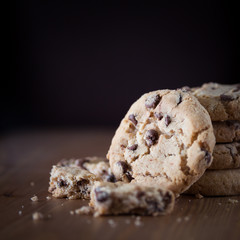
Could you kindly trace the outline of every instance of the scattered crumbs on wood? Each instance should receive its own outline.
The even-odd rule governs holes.
[[[195,197],[198,199],[201,199],[205,197],[199,193],[198,193],[196,195],[195,193]]]
[[[35,194],[31,199],[31,201],[36,202],[39,200],[37,196]]]
[[[45,217],[44,216],[41,212],[34,212],[32,215],[32,219],[35,221],[41,220]]]
[[[22,205],[21,207],[23,210],[24,206],[24,205]]]
[[[108,222],[108,223],[110,226],[110,227],[114,228],[118,225],[116,223],[113,219],[109,219]]]
[[[219,202],[218,205],[221,206],[222,204],[223,203]]]
[[[22,215],[22,211],[21,210],[17,213],[20,215]]]
[[[31,181],[30,184],[30,186],[33,186],[31,187],[35,186],[35,182]]]
[[[72,209],[70,212],[71,215],[74,215],[74,211]]]
[[[228,202],[234,204],[240,202],[238,200],[232,199],[230,199],[229,197]]]
[[[47,200],[51,200],[51,197],[49,196],[46,197]]]
[[[185,221],[189,221],[190,217],[189,216],[185,216],[184,219]]]

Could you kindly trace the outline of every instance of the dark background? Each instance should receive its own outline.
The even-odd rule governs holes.
[[[118,6],[99,3],[83,4],[78,1],[73,2],[45,1],[16,1],[13,13],[14,25],[12,29],[12,61],[15,68],[14,76],[9,87],[4,92],[5,96],[1,125],[2,130],[31,127],[62,127],[91,126],[95,125],[116,127],[132,103],[144,93],[153,90],[165,88],[176,88],[187,85],[196,86],[206,82],[235,83],[239,82],[239,76],[237,72],[237,29],[239,29],[237,7],[233,5],[223,5],[210,1],[200,6],[174,4],[154,5],[140,3],[133,5]]]

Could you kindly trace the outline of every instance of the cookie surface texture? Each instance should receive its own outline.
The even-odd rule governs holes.
[[[201,178],[188,189],[186,193],[191,194],[198,194],[198,193],[204,196],[216,196],[239,195],[240,193],[240,169],[232,169],[230,170],[207,170]]]
[[[198,99],[202,105],[206,108],[210,115],[212,121],[217,121],[236,120],[240,121],[240,84],[230,85],[226,85],[215,83],[207,83],[198,88],[193,89],[193,93]]]
[[[232,142],[234,143],[224,144],[216,144],[214,148],[213,155],[213,161],[209,169],[213,169],[217,170],[224,169],[231,169],[240,168],[240,143],[238,142]]]
[[[240,122],[238,121],[219,121],[217,122],[213,122],[214,134],[216,138],[216,142],[219,143],[230,143],[236,141],[240,141]]]
[[[209,115],[196,98],[190,93],[179,90],[158,90],[144,95],[133,104],[121,123],[115,134],[107,156],[110,162],[111,169],[116,178],[128,182],[137,182],[149,185],[155,184],[161,185],[167,189],[172,190],[175,194],[179,194],[185,190],[193,183],[199,179],[212,162],[212,153],[215,143],[215,139],[211,122]]]

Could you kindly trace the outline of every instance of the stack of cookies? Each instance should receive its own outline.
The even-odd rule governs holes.
[[[194,89],[186,88],[175,90],[158,90],[143,95],[132,105],[120,124],[113,138],[107,155],[107,159],[95,157],[80,159],[63,160],[53,167],[51,173],[49,191],[55,197],[65,197],[69,199],[90,199],[90,207],[97,215],[118,214],[128,214],[159,215],[168,213],[173,210],[175,197],[186,191],[191,194],[201,194],[207,196],[232,195],[240,194],[240,85],[223,85],[210,83]]]
[[[194,184],[190,188],[186,193],[199,194],[206,196],[214,196],[235,195],[240,194],[240,84],[234,85],[223,85],[215,83],[209,83],[202,86],[202,87],[193,89],[193,93],[208,112],[211,118],[216,140],[216,144],[213,153],[213,161],[211,165],[201,178]]]

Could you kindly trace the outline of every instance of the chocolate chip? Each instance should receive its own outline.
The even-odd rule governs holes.
[[[129,181],[130,183],[133,179],[133,178],[131,174],[129,173],[131,172],[126,172],[125,174],[127,178]]]
[[[221,96],[220,94],[220,99],[222,102],[226,102],[234,100],[234,98],[232,96],[223,94]]]
[[[146,202],[148,205],[148,207],[149,211],[153,212],[157,212],[162,211],[158,206],[158,202],[154,199],[149,197],[147,199],[146,197]]]
[[[233,153],[233,149],[231,147],[227,146],[225,147],[228,149],[229,149],[230,154],[233,160],[235,159],[235,154]]]
[[[182,96],[183,95],[179,94],[179,97],[177,105],[179,105],[182,101]]]
[[[170,116],[167,115],[165,118],[165,123],[167,127],[169,127],[167,126],[171,123],[171,119]]]
[[[61,180],[57,182],[59,183],[57,183],[59,187],[66,187],[67,186],[67,182],[61,179]]]
[[[114,175],[115,174],[111,174],[107,176],[106,180],[109,182],[116,182],[116,179]]]
[[[138,148],[138,144],[134,144],[134,145],[127,147],[128,149],[134,151]]]
[[[137,122],[136,118],[134,114],[130,114],[128,118],[134,125],[137,125],[138,121]]]
[[[165,206],[171,202],[172,198],[171,194],[168,192],[164,195],[163,200],[165,204]]]
[[[81,179],[83,180],[77,181],[77,185],[79,186],[83,186],[87,184],[89,184],[89,180],[85,179]]]
[[[138,191],[137,193],[137,197],[138,199],[142,198],[145,194],[146,193],[142,191]]]
[[[87,170],[84,166],[84,164],[89,162],[89,160],[84,158],[82,159],[77,159],[75,162],[75,164],[85,170]]]
[[[205,157],[204,157],[206,162],[207,162],[208,165],[211,161],[212,157],[210,153],[205,149],[200,149],[205,152]]]
[[[145,106],[148,108],[155,108],[157,106],[161,99],[159,95],[152,95],[154,96],[149,96],[145,101]]]
[[[157,112],[154,114],[157,119],[160,120],[163,118],[163,114],[161,113],[157,113]]]
[[[145,136],[146,138],[146,142],[149,147],[153,145],[157,142],[159,135],[158,137],[158,132],[156,130],[152,129],[147,131]]]
[[[101,190],[101,188],[96,188],[95,190],[96,198],[98,202],[105,202],[107,199],[108,201],[109,195],[107,192]]]
[[[128,166],[126,162],[122,161],[118,161],[116,164],[120,166],[121,166],[123,174],[124,173],[126,173],[128,169]]]

